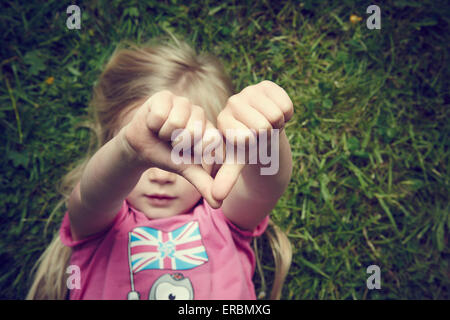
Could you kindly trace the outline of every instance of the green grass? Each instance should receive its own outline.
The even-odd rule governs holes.
[[[384,1],[380,4],[382,21],[381,30],[368,30],[365,24],[368,1],[305,1],[299,2],[255,1],[206,1],[203,5],[173,0],[161,2],[115,1],[77,2],[82,12],[81,30],[67,30],[66,25],[68,3],[58,1],[36,4],[25,1],[4,2],[0,5],[1,47],[0,125],[1,129],[0,220],[0,299],[23,299],[30,284],[29,273],[33,264],[58,229],[65,208],[55,207],[60,198],[56,190],[59,180],[74,161],[82,156],[88,145],[88,130],[76,126],[82,122],[95,80],[118,42],[127,39],[139,42],[171,33],[219,56],[232,76],[237,91],[265,79],[275,81],[287,91],[295,105],[295,116],[286,129],[292,147],[294,166],[292,181],[273,213],[273,220],[287,232],[294,247],[293,263],[283,291],[282,299],[449,299],[450,275],[448,237],[450,225],[448,196],[449,184],[449,71],[448,66],[450,5],[445,1]],[[366,267],[377,264],[381,270],[381,290],[368,290]],[[269,285],[273,266],[268,248],[262,238],[264,274]],[[364,19],[355,25],[348,20],[352,13]],[[52,84],[45,83],[49,77],[55,77]],[[255,276],[256,285],[260,287],[260,278]]]

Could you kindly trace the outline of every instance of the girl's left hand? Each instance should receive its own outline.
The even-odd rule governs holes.
[[[232,130],[236,137],[233,141],[227,141],[227,143],[232,142],[239,147],[243,141],[249,142],[256,138],[254,132],[258,133],[261,130],[283,129],[286,123],[290,120],[294,113],[293,104],[286,91],[273,82],[265,80],[255,85],[249,86],[244,89],[239,93],[230,97],[227,102],[226,107],[222,110],[217,119],[217,127],[223,136],[226,137],[226,130]],[[225,199],[233,187],[245,165],[237,163],[229,163],[225,162],[220,168],[214,179],[213,192],[213,196],[216,200],[221,201]]]

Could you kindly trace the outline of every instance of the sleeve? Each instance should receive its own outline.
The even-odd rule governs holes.
[[[60,237],[61,241],[65,246],[73,248],[81,245],[101,238],[105,235],[112,229],[117,228],[117,226],[125,217],[128,211],[128,206],[125,200],[124,200],[121,208],[110,227],[102,231],[85,238],[78,240],[74,241],[71,233],[70,222],[68,211],[65,213],[59,232]]]
[[[260,236],[266,231],[269,221],[269,215],[268,215],[252,230],[245,230],[237,226],[230,220],[224,215],[224,218],[227,223],[232,231],[241,237],[247,238],[251,238]]]
[[[262,235],[266,231],[270,218],[268,214],[253,230],[246,230],[241,228],[234,224],[231,220],[226,217],[221,208],[215,209],[209,206],[209,204],[205,201],[203,202],[207,212],[217,219],[218,218],[226,223],[232,234],[233,238],[241,240],[245,240],[249,242],[251,241],[253,237],[257,237]]]
[[[254,291],[253,285],[251,280],[255,270],[256,264],[256,257],[252,247],[252,242],[254,238],[260,236],[266,231],[269,221],[269,214],[252,230],[245,230],[239,227],[226,217],[221,208],[217,209],[211,208],[204,200],[204,206],[211,222],[211,229],[215,233],[213,238],[216,239],[219,255],[223,265],[229,265],[229,263],[238,263],[229,269],[234,271],[238,270],[240,274],[244,275],[249,290]]]

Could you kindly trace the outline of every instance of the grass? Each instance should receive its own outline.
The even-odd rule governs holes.
[[[294,247],[293,263],[283,290],[283,299],[449,299],[449,254],[448,237],[450,225],[448,196],[449,184],[449,71],[448,67],[450,6],[444,1],[384,1],[381,5],[381,30],[368,30],[366,25],[368,1],[302,1],[218,2],[192,3],[174,0],[161,2],[115,1],[76,2],[82,13],[81,30],[69,30],[66,25],[68,3],[53,0],[40,5],[25,1],[3,2],[0,6],[1,45],[0,114],[1,139],[0,222],[0,299],[23,299],[30,284],[29,274],[32,266],[59,227],[65,209],[56,207],[59,197],[55,187],[72,162],[87,150],[88,130],[76,126],[82,122],[95,80],[117,43],[124,38],[141,43],[150,38],[172,33],[220,57],[233,78],[236,91],[265,79],[275,81],[287,91],[295,105],[295,116],[286,129],[293,152],[294,172],[288,189],[272,214],[273,220],[287,232]],[[381,290],[367,290],[367,267],[376,264],[381,269]],[[269,286],[273,268],[265,238],[258,242],[263,252],[263,270]],[[348,19],[352,13],[362,17],[362,21],[354,24]],[[259,291],[261,280],[257,274],[254,280]]]

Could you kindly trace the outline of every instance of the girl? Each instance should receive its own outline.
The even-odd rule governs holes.
[[[290,181],[292,166],[290,148],[283,127],[293,114],[292,102],[284,90],[272,82],[264,81],[233,95],[231,82],[218,60],[209,55],[197,55],[188,45],[177,41],[177,45],[138,47],[116,50],[99,79],[91,102],[98,144],[91,144],[91,150],[96,150],[92,157],[88,157],[65,178],[67,209],[59,233],[38,261],[39,267],[27,298],[36,299],[256,299],[252,278],[255,267],[255,255],[250,246],[251,240],[265,231],[269,222],[268,216]],[[185,129],[191,132],[199,122],[204,130],[217,127],[223,135],[227,129],[247,130],[243,137],[249,141],[253,130],[282,130],[279,139],[279,171],[274,175],[260,175],[260,164],[247,165],[229,162],[216,166],[185,163],[175,164],[171,158],[171,147],[175,145],[172,133],[178,129]],[[274,249],[277,271],[271,298],[280,298],[281,286],[290,264],[291,252],[289,242],[275,226]],[[79,279],[71,286],[66,282],[68,265],[79,269]]]

